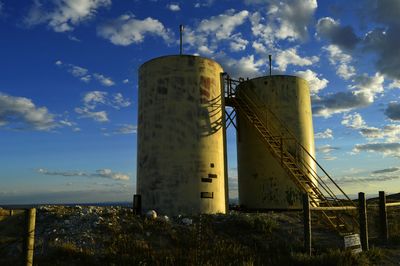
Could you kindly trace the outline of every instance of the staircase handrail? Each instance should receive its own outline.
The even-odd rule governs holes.
[[[304,152],[315,164],[325,175],[332,183],[353,206],[357,206],[355,204],[341,188],[337,184],[325,170],[302,144],[298,140],[296,137],[285,125],[275,114],[269,107],[264,104],[258,104],[254,101],[258,101],[257,96],[250,88],[245,91],[240,89],[240,85],[245,83],[239,81],[239,84],[234,92],[235,97],[242,96],[254,107],[253,109],[261,122],[268,128],[272,128],[275,132],[276,130],[282,139],[283,137],[282,131],[273,127],[270,123],[264,124],[264,121],[259,117],[263,117],[263,113],[260,111],[261,106],[266,113],[267,119],[273,117],[272,122],[276,122],[290,137],[285,139],[291,139],[295,142],[295,147],[298,147],[300,151]],[[313,172],[312,176],[320,183],[319,180],[324,184],[324,190],[328,189],[332,193],[326,192],[332,196],[336,199],[337,203],[341,204],[343,202],[339,199],[338,199],[314,169],[314,168],[310,166],[306,160],[300,156],[296,156],[296,162],[300,162],[309,172],[309,173]],[[246,95],[250,92],[254,99],[252,99],[250,95]],[[297,155],[297,148],[295,154]]]

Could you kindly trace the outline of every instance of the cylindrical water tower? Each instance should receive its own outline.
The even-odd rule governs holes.
[[[225,213],[227,206],[226,193],[227,179],[225,168],[224,103],[221,76],[223,70],[219,64],[212,60],[202,57],[185,55],[159,57],[144,63],[139,70],[139,90],[137,176],[137,193],[141,195],[143,209],[152,209],[168,215],[206,213]]]
[[[301,193],[284,170],[281,164],[268,150],[258,135],[256,128],[248,122],[242,113],[238,112],[238,133],[237,137],[238,157],[239,201],[242,206],[249,209],[294,209],[301,208]],[[310,94],[308,84],[304,79],[295,76],[275,75],[256,78],[242,82],[239,88],[242,92],[249,92],[256,96],[260,104],[267,106],[285,125],[295,136],[300,143],[315,158],[314,136],[312,118]],[[309,165],[315,170],[315,162],[303,154],[304,158]],[[295,149],[295,143],[287,142],[289,152]]]

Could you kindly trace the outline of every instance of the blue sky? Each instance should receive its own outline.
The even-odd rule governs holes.
[[[362,191],[372,195],[381,190],[396,194],[400,189],[400,142],[400,54],[398,48],[400,41],[400,4],[399,0],[331,1],[299,0],[188,1],[92,0],[0,0],[0,204],[14,203],[130,201],[135,190],[136,173],[137,70],[142,63],[155,57],[179,53],[178,26],[184,24],[184,52],[212,58],[219,62],[227,72],[236,77],[256,77],[267,73],[268,53],[273,55],[273,73],[299,75],[309,81],[311,89],[318,160],[350,195]],[[232,198],[237,195],[236,172],[235,135],[231,127],[228,133],[230,186]]]

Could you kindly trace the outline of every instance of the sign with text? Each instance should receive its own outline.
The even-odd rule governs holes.
[[[362,252],[360,238],[359,234],[354,234],[350,235],[344,236],[344,243],[345,249],[349,249],[353,252],[351,253],[357,253]]]

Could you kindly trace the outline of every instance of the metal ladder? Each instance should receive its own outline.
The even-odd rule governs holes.
[[[238,81],[233,80],[228,77],[225,81],[225,101],[226,105],[232,106],[236,112],[241,114],[246,120],[252,124],[266,148],[281,165],[291,179],[300,191],[309,195],[310,203],[311,207],[344,207],[348,206],[355,207],[354,203],[328,174],[308,151],[302,145],[290,131],[267,106],[261,104],[254,92],[249,88],[243,89],[245,85],[242,80]],[[333,212],[328,210],[320,211],[326,223],[341,235],[347,235],[358,231],[358,222],[355,214],[348,213],[344,216],[339,215],[337,211]],[[342,199],[338,198],[340,194]],[[312,167],[309,162],[314,165]]]

